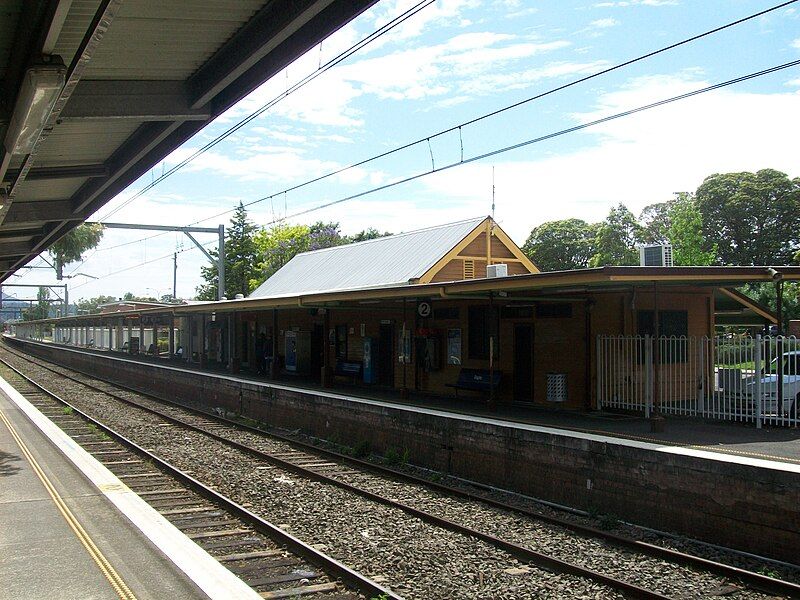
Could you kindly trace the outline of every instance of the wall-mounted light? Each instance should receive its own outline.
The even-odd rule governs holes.
[[[30,153],[46,124],[65,82],[66,74],[66,67],[60,63],[32,66],[25,72],[6,134],[4,144],[7,151],[14,155],[25,155]]]

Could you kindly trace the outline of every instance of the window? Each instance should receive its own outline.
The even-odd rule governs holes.
[[[489,356],[489,337],[493,330],[497,331],[497,327],[492,328],[491,316],[488,306],[471,306],[468,310],[468,356],[472,359],[481,359],[488,360]],[[497,358],[498,354],[498,341],[497,336],[495,333],[494,346],[494,357]],[[497,318],[497,312],[495,311],[494,317]]]
[[[335,340],[335,355],[337,359],[347,360],[347,335],[348,329],[346,324],[336,325],[335,333],[336,331]]]
[[[474,260],[469,259],[465,259],[463,262],[463,279],[471,279],[475,278],[475,265]]]
[[[536,317],[540,319],[543,318],[572,318],[573,313],[572,308],[572,304],[566,303],[546,303],[536,302]]]
[[[688,336],[688,311],[676,310],[664,310],[659,312],[659,336],[673,337]],[[637,314],[637,333],[640,335],[654,335],[654,311],[650,310],[639,310]]]
[[[500,310],[500,319],[525,319],[533,317],[533,307],[529,306],[503,306]]]
[[[440,308],[433,308],[433,320],[458,320],[460,317],[460,311],[458,307],[444,307]]]
[[[688,311],[682,310],[665,310],[659,312],[659,338],[684,337],[688,336]],[[683,339],[676,342],[662,342],[660,349],[660,358],[662,363],[678,363],[687,361],[687,341]],[[655,334],[654,323],[654,310],[638,310],[637,315],[637,333],[642,336]]]

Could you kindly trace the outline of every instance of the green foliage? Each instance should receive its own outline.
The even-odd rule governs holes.
[[[410,453],[407,448],[401,452],[397,449],[393,447],[389,447],[385,452],[383,460],[384,464],[391,466],[403,465],[408,463]]]
[[[362,440],[355,445],[352,449],[352,456],[359,458],[364,458],[368,457],[371,453],[371,443],[367,440]]]
[[[311,251],[349,243],[349,239],[341,235],[338,222],[317,222],[310,226],[300,225],[277,224],[267,229],[263,229],[256,234],[254,240],[260,260],[254,277],[250,282],[252,290],[270,277],[296,255],[303,252]]]
[[[81,224],[73,229],[52,245],[48,250],[48,252],[57,264],[62,266],[74,262],[81,260],[84,253],[88,250],[97,246],[101,240],[103,235],[103,227],[99,224]]]
[[[639,261],[637,246],[642,240],[642,228],[631,211],[621,203],[611,209],[607,218],[599,224],[594,242],[595,253],[589,261],[589,267],[598,267],[608,265],[637,265]]]
[[[22,311],[21,318],[25,321],[44,319],[49,317],[50,307],[50,290],[46,287],[40,287],[37,293],[37,303]]]
[[[533,229],[522,249],[525,253],[536,265],[541,271],[551,271],[587,268],[589,260],[595,252],[594,243],[597,227],[579,219],[566,219],[547,222]]]
[[[747,172],[716,174],[707,177],[696,192],[697,205],[703,219],[703,233],[708,249],[716,244],[719,263],[733,265],[780,265],[789,264],[800,246],[800,177],[790,181],[786,174],[770,169],[764,169],[755,173]]]
[[[255,238],[258,227],[248,219],[246,210],[241,202],[233,214],[230,225],[226,231],[224,247],[225,251],[225,286],[224,295],[228,298],[233,298],[238,294],[248,295],[252,291],[251,282],[257,272],[256,268],[259,258],[258,248]],[[216,261],[212,264],[201,268],[201,274],[206,283],[197,288],[197,298],[203,300],[217,300],[218,280],[217,251],[209,251]]]
[[[675,200],[669,200],[669,201],[652,204],[645,207],[638,218],[642,226],[642,241],[647,244],[662,244],[668,242],[668,232],[670,225],[670,219],[669,212]]]
[[[782,305],[784,332],[789,320],[800,319],[800,283],[786,281],[783,285],[783,298]],[[766,306],[773,312],[777,312],[777,297],[775,284],[771,283],[759,283],[757,284],[749,284],[743,287],[741,291],[754,300]]]
[[[73,413],[74,412],[72,407],[68,406],[64,406],[62,409],[62,413],[65,415],[72,415]]]
[[[692,195],[681,192],[675,200],[669,203],[667,237],[673,248],[673,258],[676,265],[685,266],[705,266],[714,264],[717,252],[716,243],[709,249],[704,249],[706,244],[702,231],[703,219]]]
[[[375,239],[392,235],[390,232],[385,232],[381,233],[377,229],[370,227],[356,234],[346,237],[347,243],[353,243]]]
[[[91,313],[97,312],[100,305],[112,302],[118,299],[113,296],[105,295],[101,295],[93,298],[81,299],[76,302],[76,305],[79,312],[83,311]]]

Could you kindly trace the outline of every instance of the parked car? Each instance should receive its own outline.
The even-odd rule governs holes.
[[[782,364],[781,375],[779,372],[778,357],[774,358],[759,375],[760,379],[762,398],[762,414],[795,415],[795,410],[800,404],[800,351],[784,352],[781,357]],[[782,376],[782,406],[778,408],[779,375]],[[748,384],[748,391],[754,398],[756,381],[754,377]]]

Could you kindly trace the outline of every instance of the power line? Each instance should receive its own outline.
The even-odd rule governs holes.
[[[781,9],[798,2],[798,0],[789,0],[655,50],[553,88],[440,131],[373,156],[350,164],[306,181],[244,204],[247,207],[305,187],[358,167],[413,147],[422,143],[429,143],[430,139],[440,137],[474,124],[580,84],[699,40]],[[374,38],[370,37],[380,32],[385,33],[384,28],[398,25],[397,18],[404,20],[428,6],[432,0],[418,3],[410,9],[330,61],[325,66],[345,55],[349,56]],[[259,109],[204,146],[179,166],[183,166],[195,158],[207,146],[214,145],[251,120],[272,106],[287,95],[281,95],[264,105]],[[480,157],[464,161],[462,149],[462,161],[390,184],[335,201],[336,204],[372,193],[430,174],[451,168],[462,162],[472,162]],[[160,177],[103,218],[109,217],[159,183]],[[94,252],[101,252],[155,238],[165,234],[157,234],[115,245],[109,248],[101,248]],[[328,203],[316,208],[305,210],[273,220],[266,224],[273,224],[332,205]],[[189,225],[196,225],[234,212],[235,207],[193,222]],[[169,176],[174,171],[171,169],[163,175]],[[76,270],[89,258],[89,256],[78,265]],[[317,71],[311,75],[315,77],[321,73]],[[563,135],[563,132],[551,136]]]
[[[796,66],[800,65],[800,59],[798,59],[705,87],[617,113],[578,125],[497,149],[420,173],[355,194],[303,210],[268,223],[271,224],[343,203],[347,201],[381,191],[437,173],[492,157],[497,155],[602,124],[696,96]],[[172,257],[172,253],[104,275],[98,279],[121,273],[160,260]],[[178,252],[191,250],[191,247]],[[83,283],[73,289],[87,284]],[[216,242],[210,242],[203,245],[208,245]]]
[[[306,209],[267,223],[272,224],[320,210],[422,178],[423,177],[475,162],[514,150],[598,125],[692,97],[789,68],[800,65],[800,59],[798,59],[716,84],[608,116],[585,123],[494,150],[420,173],[355,194]],[[265,199],[259,199],[243,205],[249,206]]]
[[[422,0],[350,47],[290,87],[284,92],[274,98],[209,142],[179,163],[168,170],[99,220],[107,219],[192,161],[209,150],[277,104],[282,100],[303,87],[374,41],[378,39],[422,10],[435,2],[435,0]]]
[[[776,5],[687,38],[572,81],[471,119],[462,123],[365,159],[361,160],[261,198],[244,204],[247,207],[305,187],[350,170],[389,156],[423,143],[429,143],[430,139],[439,137],[458,130],[461,134],[461,129],[497,115],[580,84],[699,40],[796,3],[799,0],[789,0]],[[190,223],[190,225],[196,225],[234,212],[235,207]],[[152,187],[146,188],[103,218],[107,218]],[[127,245],[151,239],[162,234],[157,234],[115,246]],[[303,211],[292,215],[286,215],[281,219],[275,219],[269,223],[276,223],[289,218],[308,213]],[[413,10],[424,3],[419,3],[409,10]],[[159,178],[153,183],[158,184]]]
[[[532,96],[522,100],[471,119],[462,123],[418,139],[365,159],[361,160],[261,198],[244,204],[247,207],[308,186],[350,170],[392,155],[420,144],[427,143],[432,139],[460,130],[468,126],[545,97],[658,55],[709,36],[793,4],[799,0],[790,0],[685,39],[639,56]],[[195,225],[231,213],[236,209],[232,208],[191,223]],[[285,217],[272,222],[277,222],[285,219]]]

